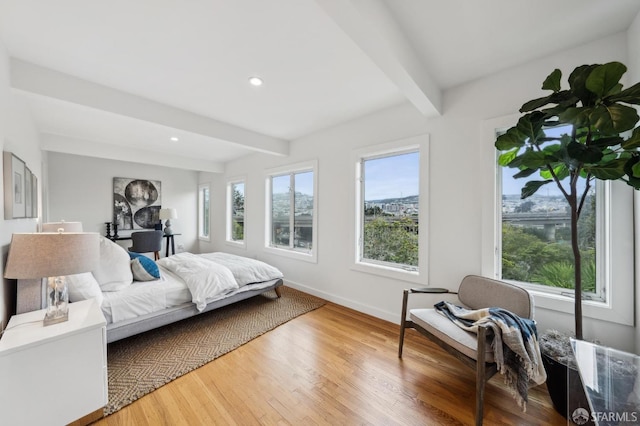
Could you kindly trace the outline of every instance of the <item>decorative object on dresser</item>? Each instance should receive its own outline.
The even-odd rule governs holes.
[[[113,216],[114,234],[118,235],[116,230],[153,229],[159,220],[159,213],[161,206],[161,182],[154,180],[123,178],[115,177],[113,180],[113,194],[114,192]]]
[[[69,301],[65,275],[77,274],[92,271],[98,263],[99,249],[98,233],[59,233],[19,233],[13,234],[5,271],[5,278],[26,279],[35,279],[48,278],[46,289],[47,310],[44,319],[45,326],[68,320]]]
[[[19,218],[29,218],[38,217],[38,205],[37,178],[25,164],[22,160],[10,152],[3,152],[4,203],[4,216],[5,220]]]
[[[166,220],[165,225],[164,233],[167,235],[172,235],[173,233],[170,220],[178,218],[176,208],[162,208],[160,211],[159,218],[162,220]]]

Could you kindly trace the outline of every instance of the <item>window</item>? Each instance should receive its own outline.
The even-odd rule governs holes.
[[[227,225],[226,238],[227,242],[244,245],[245,235],[245,185],[244,180],[230,180],[227,185]]]
[[[293,168],[271,172],[267,179],[267,199],[269,200],[267,208],[268,221],[266,246],[282,253],[287,252],[296,256],[300,255],[315,262],[316,258],[315,236],[316,232],[316,190],[317,168],[315,163],[300,164]]]
[[[408,139],[361,150],[355,153],[356,177],[356,189],[355,240],[356,248],[354,269],[411,281],[419,281],[420,272],[426,274],[427,246],[427,228],[426,223],[427,203],[427,139],[424,135]]]
[[[210,184],[199,184],[198,191],[198,237],[202,240],[210,241]]]
[[[560,294],[573,294],[574,280],[573,255],[571,247],[570,222],[570,215],[566,199],[554,184],[547,185],[531,197],[521,200],[520,195],[521,188],[528,179],[514,179],[513,176],[520,170],[499,166],[499,180],[501,184],[501,245],[500,268],[501,278],[532,284],[539,290]],[[579,245],[582,256],[583,271],[582,286],[585,296],[594,299],[605,300],[604,275],[600,273],[604,268],[606,251],[600,249],[604,244],[606,232],[602,200],[606,199],[606,184],[597,181],[588,193],[579,222]],[[548,137],[558,137],[562,134],[571,132],[571,127],[565,126],[544,130]],[[582,180],[579,192],[583,192],[586,184]]]
[[[623,182],[598,182],[592,195],[590,220],[595,220],[595,267],[596,282],[595,291],[585,297],[583,304],[583,312],[586,317],[622,324],[631,325],[634,320],[634,299],[628,296],[634,292],[634,235],[631,231],[634,221],[634,190]],[[510,177],[503,179],[503,168],[499,166],[496,160],[495,140],[498,129],[506,129],[518,120],[518,114],[484,121],[483,155],[478,163],[479,180],[483,194],[493,194],[493,197],[482,197],[482,228],[481,275],[507,279],[503,274],[503,251],[510,252],[502,231],[503,187],[505,196],[515,191],[508,189]],[[573,290],[521,281],[511,280],[525,287],[534,294],[537,309],[541,316],[550,311],[568,314],[567,318],[573,315],[574,303]],[[555,227],[556,239],[562,238],[563,232],[561,223]],[[518,190],[526,182],[527,178],[517,180]],[[514,210],[519,206],[506,204],[505,210]],[[540,230],[530,232],[544,234],[544,225],[540,225]],[[546,187],[540,190],[540,195],[546,195]],[[530,204],[518,209],[528,210]]]

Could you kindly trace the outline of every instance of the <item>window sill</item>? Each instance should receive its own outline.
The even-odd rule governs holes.
[[[584,317],[596,319],[626,325],[633,325],[633,318],[625,316],[621,310],[614,309],[609,303],[593,300],[583,300],[582,304]],[[573,315],[575,303],[573,297],[566,296],[528,289],[534,298],[536,308],[546,309]]]
[[[225,243],[226,245],[241,249],[246,250],[246,243],[243,241],[238,241],[226,240]]]
[[[266,252],[285,257],[300,260],[311,263],[317,263],[317,256],[315,252],[309,253],[305,253],[293,250],[283,248],[271,247],[268,246],[263,248]]]
[[[351,269],[356,271],[384,277],[413,283],[424,284],[425,282],[418,271],[407,271],[397,268],[369,263],[361,262],[357,262],[352,265]]]

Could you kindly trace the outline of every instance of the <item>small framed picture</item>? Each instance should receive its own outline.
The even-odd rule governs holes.
[[[5,219],[23,218],[27,217],[27,212],[26,208],[27,204],[26,200],[27,194],[31,197],[31,187],[32,183],[30,178],[29,183],[30,187],[28,192],[26,190],[26,173],[28,170],[21,159],[9,152],[3,152],[4,182],[4,198],[5,204],[4,213]],[[31,208],[31,199],[29,204]],[[29,210],[29,215],[32,213]]]

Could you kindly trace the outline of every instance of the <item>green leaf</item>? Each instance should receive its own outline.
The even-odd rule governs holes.
[[[628,106],[617,104],[605,105],[600,103],[590,114],[590,118],[592,126],[604,134],[619,133],[632,129],[640,118],[634,108]]]
[[[640,179],[640,162],[639,162],[632,166],[632,172],[634,177],[639,177]]]
[[[561,87],[561,80],[562,74],[559,69],[555,69],[545,80],[542,85],[542,90],[551,90],[555,92],[559,92]]]
[[[539,188],[553,181],[554,180],[546,180],[544,181],[530,181],[525,184],[521,191],[521,199],[525,199],[529,197],[537,192]]]
[[[568,79],[573,94],[578,97],[584,106],[592,106],[596,97],[593,93],[586,88],[586,81],[593,69],[600,65],[598,63],[593,65],[583,65],[576,68],[574,70],[570,75]]]
[[[522,166],[531,169],[537,169],[544,166],[550,162],[545,153],[531,150],[528,150],[520,156]]]
[[[621,147],[625,150],[629,151],[630,150],[634,150],[640,147],[640,127],[633,129],[633,131],[631,137],[621,143]]]
[[[558,113],[559,120],[564,124],[570,124],[577,128],[586,127],[589,123],[589,114],[592,108],[578,107],[570,107]]]
[[[619,62],[611,62],[606,64],[597,66],[590,72],[585,82],[586,88],[600,98],[605,97],[603,96],[618,85],[621,77],[627,70],[626,66]]]
[[[514,179],[517,179],[527,177],[533,174],[538,170],[536,169],[531,169],[525,168],[513,176]]]
[[[607,102],[622,102],[632,104],[640,104],[640,83],[636,83],[636,84],[614,95],[606,97]]]
[[[602,159],[603,155],[602,151],[598,147],[592,146],[587,146],[583,144],[573,141],[568,144],[567,148],[567,152],[571,158],[573,158],[583,163],[598,163]]]
[[[506,152],[500,155],[498,159],[498,164],[503,167],[508,166],[511,162],[516,157],[519,150],[519,148],[513,148],[515,149]]]
[[[589,172],[598,179],[603,180],[616,180],[620,178],[625,175],[624,167],[627,160],[621,159],[617,159],[601,165],[585,166],[585,171]]]
[[[616,136],[612,136],[614,137],[606,137],[594,139],[591,144],[599,148],[606,148],[610,146],[615,146],[620,145],[623,141],[622,137]]]
[[[501,135],[496,139],[495,146],[499,151],[505,151],[524,146],[526,138],[526,136],[522,135],[514,126],[505,133]]]
[[[557,179],[562,180],[568,176],[570,175],[569,170],[565,164],[559,164],[553,168],[555,175],[559,178]],[[545,179],[551,179],[554,177],[553,176],[550,170],[543,170],[540,172],[540,176]]]
[[[542,129],[544,118],[544,114],[535,111],[521,117],[518,122],[516,126],[517,130],[524,136],[529,139],[529,143],[533,144],[537,144],[537,139],[544,136],[544,132],[543,134]]]

